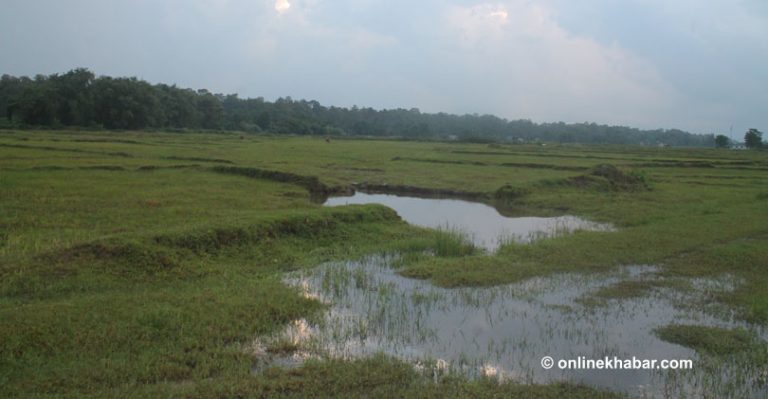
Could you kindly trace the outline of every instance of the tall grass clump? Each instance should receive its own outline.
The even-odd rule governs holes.
[[[471,235],[467,232],[457,227],[447,225],[436,230],[434,237],[434,251],[437,256],[452,257],[471,255],[477,251],[477,248],[473,242]]]

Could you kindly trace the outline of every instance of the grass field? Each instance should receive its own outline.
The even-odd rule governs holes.
[[[759,328],[768,324],[768,152],[643,147],[474,144],[280,137],[227,134],[183,134],[120,132],[0,132],[0,396],[5,397],[190,397],[286,396],[463,397],[467,396],[588,397],[613,394],[568,384],[526,385],[449,377],[437,380],[422,376],[406,364],[389,358],[314,361],[294,370],[269,369],[265,375],[252,376],[248,345],[258,336],[278,331],[291,321],[317,312],[323,306],[282,283],[282,273],[336,259],[350,259],[377,252],[396,251],[406,255],[399,273],[446,287],[499,285],[562,272],[602,272],[622,265],[645,264],[660,266],[660,280],[602,290],[587,302],[595,306],[613,298],[642,295],[656,286],[670,286],[666,277],[727,277],[739,282],[733,291],[712,292],[706,299]],[[392,210],[376,205],[325,208],[310,199],[325,193],[341,192],[360,184],[418,192],[457,192],[495,205],[506,214],[548,215],[573,214],[616,225],[614,232],[578,232],[525,245],[508,243],[495,254],[443,248],[463,245],[442,233],[406,225]],[[676,343],[713,342],[734,332],[693,326],[676,326],[664,332]],[[738,335],[740,345],[765,345]],[[437,249],[438,256],[424,256],[424,249]]]

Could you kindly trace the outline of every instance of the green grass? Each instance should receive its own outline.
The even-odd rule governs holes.
[[[167,382],[159,384],[137,386],[132,394],[136,397],[166,397],[171,396],[194,397],[225,397],[327,398],[350,397],[381,398],[461,398],[472,397],[495,398],[619,398],[619,395],[594,390],[588,387],[561,383],[546,385],[524,385],[512,383],[499,383],[489,380],[468,381],[453,377],[444,377],[436,381],[425,378],[404,363],[382,356],[349,362],[341,361],[311,361],[301,368],[289,370],[273,368],[258,376],[253,376],[246,373],[224,375],[216,380],[206,380],[193,384]],[[114,395],[114,391],[105,390],[99,393],[104,396]]]
[[[446,227],[438,230],[435,235],[435,242],[433,246],[435,255],[442,257],[453,257],[469,255],[479,251],[472,242],[471,238],[465,231],[455,228]]]
[[[611,300],[622,300],[641,297],[645,296],[659,285],[663,285],[667,282],[643,280],[628,280],[624,281],[620,281],[614,284],[603,287],[578,299],[579,302],[587,306],[600,306],[605,304]]]
[[[730,329],[692,325],[679,325],[675,324],[657,328],[655,331],[659,338],[665,341],[685,346],[705,354],[712,355],[729,355],[750,350],[764,350],[764,343],[760,343],[753,334],[748,331],[741,329]]]
[[[162,396],[167,397],[299,396],[446,397],[454,396],[593,397],[597,391],[563,384],[532,386],[450,378],[436,382],[415,374],[407,364],[389,359],[313,362],[298,370],[273,370],[262,376],[249,375],[253,357],[244,349],[258,335],[274,333],[296,318],[310,316],[322,308],[279,281],[283,272],[337,259],[348,259],[379,251],[402,252],[400,273],[446,286],[497,285],[560,272],[600,272],[622,265],[657,264],[665,277],[735,277],[745,282],[731,292],[716,292],[712,298],[758,325],[768,321],[768,205],[768,154],[764,152],[606,146],[536,146],[354,140],[337,139],[328,144],[322,138],[123,132],[0,132],[0,321],[0,397]],[[539,240],[529,245],[507,243],[494,255],[473,249],[458,232],[435,232],[408,226],[386,208],[374,205],[327,209],[310,200],[312,187],[345,188],[354,183],[384,184],[423,189],[486,193],[487,202],[503,203],[502,213],[513,215],[573,214],[616,225],[616,232],[582,232]],[[644,295],[657,281],[609,288],[598,296]],[[263,172],[240,174],[222,173],[224,167]]]
[[[512,383],[500,383],[487,379],[470,382],[455,377],[445,377],[435,381],[425,379],[408,366],[382,356],[351,362],[314,362],[301,369],[291,371],[273,370],[260,378],[235,385],[232,394],[240,393],[247,395],[255,392],[268,397],[303,397],[307,394],[312,397],[361,397],[384,398],[400,397],[413,398],[456,398],[473,397],[506,398],[532,397],[539,398],[616,398],[621,396],[594,390],[588,387],[559,383],[548,385],[524,385]]]

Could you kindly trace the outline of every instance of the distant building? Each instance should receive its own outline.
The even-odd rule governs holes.
[[[746,150],[747,148],[745,144],[743,143],[735,143],[733,141],[729,148],[733,150]]]

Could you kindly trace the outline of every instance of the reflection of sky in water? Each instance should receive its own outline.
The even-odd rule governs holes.
[[[551,234],[578,229],[593,230],[611,230],[610,226],[587,221],[573,216],[565,216],[545,218],[541,217],[521,217],[511,218],[503,216],[494,208],[485,204],[453,199],[429,199],[380,194],[367,194],[359,192],[350,197],[336,197],[328,199],[324,205],[332,206],[375,203],[384,205],[393,209],[407,222],[418,226],[434,228],[445,227],[458,228],[470,234],[476,245],[495,251],[500,237],[510,237],[518,241],[526,241],[536,234]]]
[[[309,296],[331,304],[323,320],[306,325],[300,336],[314,352],[344,358],[366,356],[380,351],[420,365],[432,358],[445,368],[470,376],[488,375],[524,382],[544,383],[562,380],[574,381],[642,396],[657,397],[666,392],[691,396],[717,392],[744,369],[719,364],[713,369],[705,368],[694,352],[684,347],[659,340],[651,331],[656,327],[673,323],[732,326],[736,323],[715,318],[699,311],[677,309],[672,303],[673,291],[656,291],[647,297],[610,302],[609,307],[585,308],[575,300],[605,285],[628,279],[642,279],[656,272],[653,267],[626,267],[610,275],[588,276],[566,274],[547,278],[533,278],[520,283],[498,287],[445,289],[433,286],[429,282],[400,277],[388,266],[389,258],[372,257],[360,262],[329,263],[290,276],[287,281]],[[545,370],[540,367],[540,358],[546,355],[558,359],[575,359],[580,356],[593,359],[617,356],[622,359],[693,359],[694,371],[602,370]],[[756,370],[742,374],[748,379],[732,388],[728,396],[747,397],[763,397],[767,392],[749,383]]]

